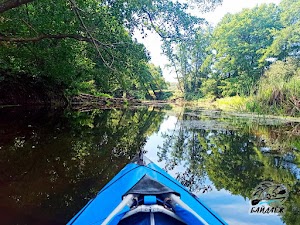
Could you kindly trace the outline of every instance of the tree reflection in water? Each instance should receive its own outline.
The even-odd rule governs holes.
[[[1,224],[64,224],[120,170],[135,154],[146,142],[147,137],[159,129],[160,124],[165,114],[158,109],[139,108],[141,109],[113,110],[95,110],[87,112],[61,111],[50,111],[46,109],[1,109],[0,114],[0,156],[1,190],[0,194],[1,198],[0,206],[1,212]]]
[[[212,121],[208,118],[201,118],[184,114],[177,122],[174,130],[170,130],[162,134],[163,142],[158,153],[159,161],[164,161],[166,170],[172,170],[177,166],[181,165],[184,169],[176,172],[177,178],[182,184],[188,187],[191,191],[201,193],[200,190],[205,187],[206,177],[212,182],[217,190],[225,189],[236,195],[251,199],[251,195],[255,187],[262,181],[272,181],[286,186],[290,192],[289,199],[284,203],[287,208],[287,212],[282,218],[286,224],[295,224],[300,221],[299,168],[299,151],[295,148],[298,136],[291,136],[287,139],[279,138],[285,135],[279,131],[293,130],[295,128],[287,125],[282,126],[266,125],[247,126],[247,122],[234,127],[232,119],[229,121],[223,118],[219,123],[217,118]],[[262,130],[264,135],[259,135]]]

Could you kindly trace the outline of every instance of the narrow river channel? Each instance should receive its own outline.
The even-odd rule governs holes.
[[[0,109],[0,223],[6,225],[65,224],[78,211],[117,173],[128,163],[139,150],[144,150],[147,157],[170,173],[230,224],[242,225],[247,224],[300,224],[300,123],[279,119],[233,114],[197,109],[144,107],[128,109],[114,109],[83,111],[55,110],[36,108],[9,107]],[[288,198],[283,204],[286,212],[282,215],[271,215],[250,213],[251,202],[255,188],[264,180],[283,185],[288,191]]]

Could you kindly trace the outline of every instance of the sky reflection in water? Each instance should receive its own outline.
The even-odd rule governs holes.
[[[224,220],[230,224],[249,225],[261,225],[270,224],[274,225],[285,224],[278,215],[271,215],[267,216],[263,215],[250,215],[249,212],[250,205],[249,198],[234,194],[224,189],[217,190],[213,183],[206,174],[205,178],[202,181],[201,185],[206,186],[210,185],[212,187],[212,191],[204,192],[201,190],[194,192],[204,203],[220,215]],[[160,126],[160,130],[149,137],[145,146],[146,156],[163,168],[167,168],[169,166],[165,160],[160,160],[159,153],[166,140],[163,136],[166,134],[173,135],[176,130],[180,129],[178,126],[178,122],[180,122],[176,116],[166,116],[165,119]],[[170,170],[167,170],[169,174],[175,177],[179,174],[184,172],[189,165],[188,161],[184,160],[177,164]],[[172,153],[168,152],[168,157],[173,158]],[[293,167],[299,170],[297,166],[293,163]],[[207,152],[211,154],[211,149]],[[208,138],[211,134],[207,134]],[[298,175],[299,172],[295,174]]]
[[[242,121],[232,117],[221,118],[219,112],[182,111],[177,114],[173,111],[168,111],[152,107],[147,108],[116,110],[94,110],[85,112],[42,109],[28,109],[20,108],[0,109],[0,212],[0,220],[3,225],[24,224],[64,224],[75,214],[111,179],[120,171],[141,148],[145,148],[147,157],[163,168],[198,195],[210,207],[231,224],[282,224],[279,216],[248,216],[249,203],[248,199],[256,185],[261,181],[270,179],[287,185],[291,197],[284,203],[288,209],[287,213],[283,218],[287,224],[298,224],[300,215],[299,152],[293,149],[300,146],[299,137],[289,132],[297,127],[292,124],[279,125]],[[210,184],[213,190],[204,193],[202,188]],[[284,154],[270,152],[271,149],[280,149]]]

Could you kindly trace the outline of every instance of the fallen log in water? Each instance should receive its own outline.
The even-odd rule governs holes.
[[[107,106],[115,106],[134,105],[140,104],[143,103],[139,100],[131,98],[132,99],[118,98],[113,98],[97,96],[92,95],[88,94],[79,94],[81,95],[74,96],[71,100],[71,105],[88,105]]]

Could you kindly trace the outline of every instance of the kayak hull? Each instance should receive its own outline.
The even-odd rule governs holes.
[[[96,197],[91,200],[69,221],[68,225],[95,224],[103,224],[107,218],[118,206],[126,193],[130,191],[143,177],[147,176],[149,177],[158,183],[164,185],[167,189],[165,190],[172,190],[176,193],[180,193],[178,199],[192,209],[197,218],[202,217],[201,222],[189,215],[184,220],[185,224],[226,224],[226,222],[204,204],[198,198],[188,191],[186,187],[185,187],[163,170],[154,163],[150,162],[144,165],[132,162],[127,165],[101,190],[99,192]],[[122,209],[118,214],[120,218],[116,217],[107,224],[122,224],[121,218],[131,209],[127,206]],[[179,215],[182,218],[188,213],[184,212]],[[151,193],[152,197],[155,193]],[[137,223],[141,225],[145,223]],[[158,223],[162,225],[166,223]],[[158,218],[159,214],[155,216]],[[173,222],[168,224],[174,224]]]

